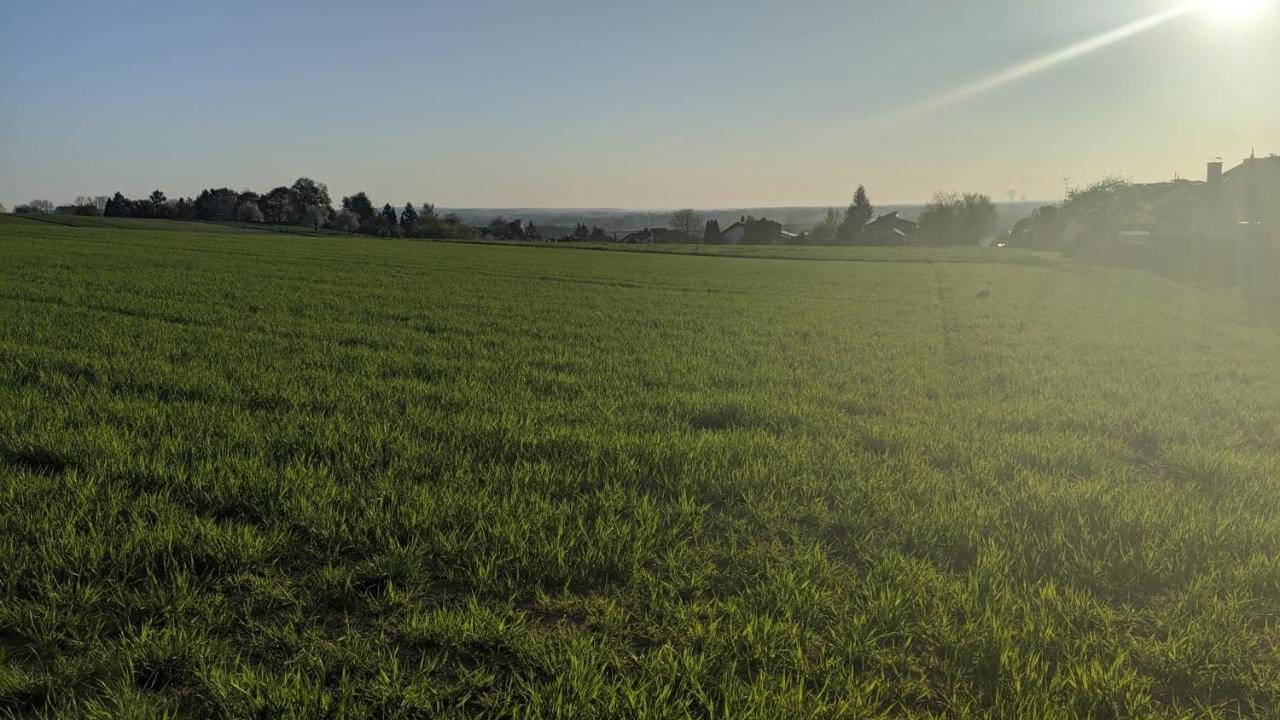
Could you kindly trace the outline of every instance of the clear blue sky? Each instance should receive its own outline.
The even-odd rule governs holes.
[[[431,201],[443,206],[710,207],[843,204],[859,182],[881,203],[920,201],[939,189],[978,190],[1000,197],[1011,188],[1035,200],[1057,196],[1063,176],[1083,181],[1113,172],[1143,179],[1201,175],[1206,158],[1280,150],[1280,14],[1274,6],[1229,19],[1209,8],[1193,12],[1026,78],[924,112],[911,112],[952,90],[1176,5],[1172,0],[906,0],[902,2],[706,0],[695,2],[506,1],[424,2],[81,2],[0,0],[0,201],[8,206],[37,197],[59,201],[117,190],[139,196],[158,186],[174,197],[218,185],[265,190],[305,174],[329,184],[335,196],[363,189],[380,202]]]

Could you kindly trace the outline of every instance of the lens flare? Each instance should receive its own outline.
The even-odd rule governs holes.
[[[1201,9],[1208,4],[1205,0],[1190,0],[1176,5],[1133,22],[1039,57],[947,92],[924,100],[902,114],[906,117],[920,115],[950,106],[1015,82],[1112,45],[1165,24]],[[1253,0],[1232,0],[1237,3],[1245,3]]]

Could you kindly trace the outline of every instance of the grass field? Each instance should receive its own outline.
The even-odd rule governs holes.
[[[1237,291],[1186,287],[1146,274],[984,251],[956,255],[846,249],[848,262],[702,257],[437,243],[66,227],[0,222],[0,715],[85,717],[936,718],[1276,717],[1280,702],[1280,337],[1251,323]]]
[[[319,230],[291,225],[274,225],[259,223],[187,221],[159,219],[64,215],[60,214],[32,214],[28,215],[0,215],[0,225],[9,225],[30,228],[32,223],[97,230],[127,230],[152,232],[157,231],[210,234],[251,234],[255,235],[278,234],[302,236],[347,237],[345,233],[323,229]]]
[[[912,246],[892,247],[829,246],[823,245],[750,245],[637,243],[633,244],[614,242],[582,242],[560,243],[552,241],[482,240],[460,240],[456,242],[504,247],[518,247],[554,250],[569,248],[582,250],[719,257],[870,262],[978,262],[986,264],[1017,264],[1050,265],[1063,263],[1062,254],[1019,249],[996,249],[965,246],[927,247]]]

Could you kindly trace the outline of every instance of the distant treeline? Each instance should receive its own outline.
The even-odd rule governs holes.
[[[325,184],[303,177],[289,186],[279,186],[263,194],[250,190],[236,191],[229,188],[204,189],[194,198],[169,198],[158,188],[146,198],[132,199],[117,191],[112,197],[78,198],[76,205],[56,207],[46,201],[37,201],[15,208],[15,212],[66,212],[70,214],[191,221],[256,223],[322,229],[386,237],[457,238],[477,238],[480,232],[455,215],[437,216],[433,204],[423,203],[419,208],[407,203],[400,211],[386,203],[379,210],[364,191],[341,199],[340,207],[335,209]]]

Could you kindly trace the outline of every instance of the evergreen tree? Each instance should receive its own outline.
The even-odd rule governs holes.
[[[839,239],[844,242],[856,242],[861,235],[864,227],[872,218],[874,209],[870,202],[864,186],[859,185],[854,195],[852,202],[846,211],[845,216],[838,233]]]
[[[721,242],[721,230],[717,219],[712,219],[707,221],[704,232],[703,242],[709,244]]]
[[[381,223],[383,227],[389,235],[395,235],[399,233],[398,220],[395,209],[387,202],[381,212]]]
[[[132,215],[131,203],[120,192],[116,192],[113,197],[107,201],[103,214],[108,217],[128,217]]]
[[[419,217],[417,212],[411,203],[406,204],[400,215],[399,221],[401,233],[404,237],[410,237],[414,236],[418,229],[419,223]]]
[[[160,189],[156,189],[150,195],[147,202],[148,206],[147,210],[150,217],[157,218],[167,217],[168,203],[166,196]]]

